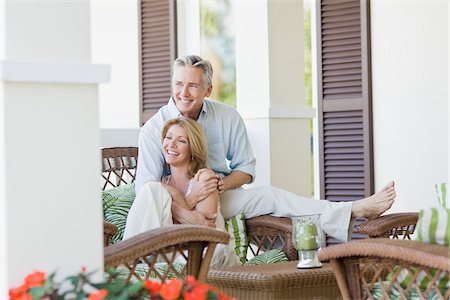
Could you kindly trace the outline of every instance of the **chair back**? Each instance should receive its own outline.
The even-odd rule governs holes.
[[[102,148],[102,177],[101,184],[102,190],[108,189],[134,182],[136,177],[136,173],[138,153],[138,147],[114,147],[112,148]]]

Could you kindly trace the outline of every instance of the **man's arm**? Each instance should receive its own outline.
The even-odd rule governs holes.
[[[252,178],[250,175],[244,172],[240,171],[233,171],[230,174],[220,179],[218,185],[219,192],[222,193],[230,189],[235,189],[240,187],[244,184],[251,182]]]
[[[151,119],[142,127],[139,137],[139,149],[135,188],[137,194],[141,187],[141,186],[147,182],[152,181],[158,182],[161,180],[163,173],[163,167],[165,163],[162,151],[160,138],[161,130],[158,125],[158,121],[154,121]]]

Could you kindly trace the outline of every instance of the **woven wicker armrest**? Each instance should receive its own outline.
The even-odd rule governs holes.
[[[386,238],[388,237],[396,239],[410,239],[410,235],[414,232],[415,226],[418,219],[418,213],[397,213],[395,214],[391,214],[385,215],[373,220],[369,220],[362,223],[356,227],[359,233],[367,235],[372,238]]]
[[[380,238],[381,239],[372,239],[353,241],[346,243],[327,247],[319,251],[319,260],[328,260],[349,257],[377,257],[398,260],[413,264],[418,264],[429,267],[444,270],[450,273],[450,252],[448,247],[434,244],[429,244],[416,241],[402,240],[396,240]]]
[[[282,248],[289,260],[297,260],[298,254],[292,243],[292,222],[290,218],[282,217],[276,217],[267,215],[246,219],[246,227],[249,243],[254,245],[257,247],[250,247],[250,248],[254,255],[258,255],[260,250],[265,251],[277,248]]]
[[[355,241],[343,244],[332,246],[322,249],[319,253],[319,260],[330,260],[342,295],[344,299],[373,299],[373,295],[382,293],[383,299],[390,299],[394,293],[402,299],[426,299],[438,295],[437,299],[450,299],[450,289],[441,286],[441,279],[450,276],[450,252],[448,247],[434,244],[428,244],[416,241],[404,240],[397,240],[380,238]]]
[[[145,265],[145,272],[159,272],[154,268],[156,263],[163,262],[167,263],[168,272],[163,272],[155,275],[164,281],[171,270],[178,274],[183,273],[174,267],[173,263],[177,257],[182,256],[188,261],[184,270],[188,275],[192,275],[201,280],[205,280],[216,244],[221,243],[225,244],[229,242],[229,235],[224,232],[206,227],[193,225],[173,225],[148,231],[128,239],[107,247],[104,250],[104,261],[105,269],[124,266],[131,271],[127,281],[133,276],[139,279],[146,278],[148,274],[141,276],[137,270],[139,266]],[[206,247],[208,251],[203,251]]]
[[[109,245],[110,241],[111,238],[116,234],[118,230],[116,226],[114,224],[104,221],[104,225],[103,229],[104,235],[104,245],[105,247]]]

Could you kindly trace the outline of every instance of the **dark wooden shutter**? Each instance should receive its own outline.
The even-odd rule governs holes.
[[[145,123],[160,107],[166,104],[171,94],[171,66],[176,54],[176,0],[140,0],[140,68],[141,66],[140,78],[141,102],[140,100],[141,119],[140,117],[141,124]]]
[[[363,198],[373,194],[373,169],[371,95],[370,60],[369,46],[369,3],[365,0],[323,0],[317,1],[318,83],[318,107],[320,160],[321,198],[333,201],[349,201]]]

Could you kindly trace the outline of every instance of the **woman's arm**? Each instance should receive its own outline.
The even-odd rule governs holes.
[[[162,184],[163,186],[168,192],[172,198],[173,201],[183,208],[188,210],[192,210],[187,204],[185,198],[180,191],[176,188],[167,184],[163,183]]]
[[[198,171],[197,172],[192,180],[192,188],[189,194],[185,198],[185,200],[190,209],[194,209],[198,203],[206,199],[212,193],[218,191],[218,185],[219,179],[218,175],[211,170],[206,168]]]
[[[204,215],[194,210],[189,210],[182,207],[176,202],[172,200],[172,208],[171,206],[173,220],[179,223],[184,224],[200,225],[207,226],[214,228],[216,227],[216,220],[217,214]]]
[[[219,193],[216,186],[216,188],[211,190],[210,192],[204,200],[197,202],[194,209],[204,215],[212,214],[218,212],[219,202],[220,198],[219,197]],[[211,178],[211,176],[215,176],[216,175],[212,170],[206,169],[204,169],[199,171],[198,175],[199,181],[201,181],[206,178]]]

